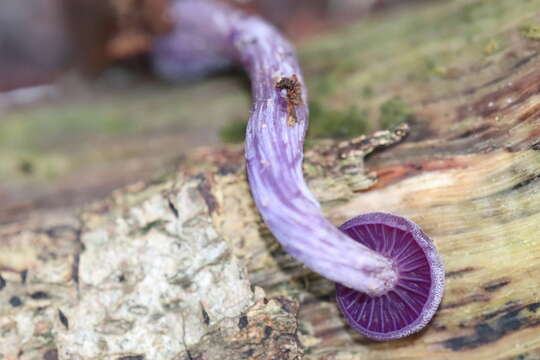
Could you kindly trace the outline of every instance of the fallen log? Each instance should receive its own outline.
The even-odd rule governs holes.
[[[540,356],[539,229],[538,181],[540,172],[539,118],[540,80],[537,4],[532,1],[494,1],[423,3],[414,9],[396,13],[358,25],[304,46],[301,53],[313,101],[336,114],[356,107],[366,110],[366,126],[373,131],[381,124],[407,123],[409,133],[404,139],[389,131],[349,140],[314,140],[306,155],[304,174],[328,217],[337,225],[361,211],[385,211],[408,217],[420,225],[438,246],[446,269],[446,289],[440,309],[428,328],[415,336],[387,343],[370,342],[349,328],[335,306],[333,284],[309,271],[282,251],[260,219],[251,198],[245,176],[241,147],[199,149],[189,156],[178,173],[155,183],[133,185],[88,208],[80,217],[49,218],[45,215],[2,228],[0,296],[1,350],[5,358],[165,358],[236,358],[383,359],[400,358],[429,359],[533,359]]]

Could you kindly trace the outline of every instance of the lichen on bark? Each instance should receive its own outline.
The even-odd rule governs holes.
[[[215,229],[208,204],[209,190],[202,185],[205,179],[180,176],[174,180],[152,186],[135,186],[116,193],[106,202],[97,204],[81,215],[76,239],[71,240],[72,248],[64,249],[51,243],[54,228],[50,228],[38,239],[39,230],[15,235],[9,240],[23,246],[24,236],[36,237],[35,247],[21,250],[21,259],[17,264],[26,273],[23,284],[20,275],[2,278],[7,282],[0,296],[11,303],[11,309],[0,314],[4,332],[0,343],[2,356],[6,358],[20,356],[24,359],[43,356],[53,350],[60,359],[116,359],[134,357],[157,359],[183,358],[192,351],[206,353],[199,344],[209,338],[221,338],[219,343],[212,341],[212,354],[228,351],[237,358],[249,358],[248,352],[258,353],[271,352],[279,355],[286,349],[287,358],[296,359],[302,352],[295,335],[297,304],[288,298],[266,299],[262,288],[253,293],[244,267],[231,252],[229,245]],[[233,344],[239,343],[243,329],[237,326],[239,319],[246,316],[252,321],[251,330],[257,323],[272,328],[273,335],[261,336],[259,345],[255,344],[256,336],[249,331],[253,347],[237,353]],[[41,248],[47,251],[48,259],[34,253]],[[55,262],[64,265],[53,268]],[[3,244],[5,251],[11,244]]]

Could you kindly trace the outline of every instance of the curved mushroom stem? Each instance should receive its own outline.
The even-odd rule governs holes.
[[[245,15],[224,5],[208,0],[180,0],[174,4],[172,14],[175,18],[176,27],[175,31],[159,40],[154,51],[157,70],[167,77],[189,77],[203,75],[213,67],[226,65],[229,59],[241,63],[251,79],[253,103],[247,131],[245,148],[249,181],[254,200],[265,222],[286,251],[316,272],[329,279],[372,296],[384,294],[392,288],[397,280],[398,274],[392,260],[353,240],[333,226],[324,216],[317,201],[309,190],[302,175],[303,143],[308,124],[308,114],[306,90],[298,62],[291,45],[276,29],[257,17]]]

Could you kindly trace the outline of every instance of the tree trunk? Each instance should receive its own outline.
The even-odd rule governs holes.
[[[402,140],[406,126],[345,142],[313,140],[305,160],[305,175],[328,216],[336,225],[358,214],[371,211],[392,212],[415,220],[438,246],[446,269],[446,290],[440,309],[425,331],[404,339],[383,344],[366,339],[349,328],[335,306],[333,284],[313,273],[284,253],[261,221],[249,193],[240,146],[194,150],[177,173],[155,183],[133,185],[88,208],[79,218],[43,214],[3,229],[0,255],[1,273],[0,352],[5,358],[118,359],[463,359],[531,359],[540,358],[540,289],[540,194],[537,187],[540,173],[540,30],[537,0],[425,2],[366,22],[312,42],[300,50],[312,101],[330,120],[354,108],[365,110],[364,121],[370,130],[406,122],[410,130]],[[193,119],[205,114],[201,108]]]

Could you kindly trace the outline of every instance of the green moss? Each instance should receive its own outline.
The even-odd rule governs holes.
[[[365,133],[367,126],[367,112],[359,109],[355,106],[350,107],[344,111],[340,111],[328,109],[317,102],[310,102],[311,122],[308,131],[308,137],[315,138],[330,138],[337,139],[354,137]]]
[[[489,1],[482,0],[480,1],[466,3],[457,14],[459,19],[464,23],[467,23],[473,25],[480,19],[493,18],[498,18],[502,15],[501,12],[501,7],[493,2]]]
[[[143,235],[147,234],[151,230],[158,227],[162,227],[165,223],[165,221],[163,220],[156,220],[152,221],[143,226],[140,230]]]
[[[413,112],[407,103],[403,100],[399,98],[394,98],[384,102],[380,108],[380,122],[381,126],[385,129],[392,129],[396,127],[404,122],[409,120],[413,116]]]
[[[373,96],[374,91],[372,87],[368,85],[365,85],[362,89],[362,94],[365,98],[369,98]]]
[[[520,27],[520,29],[521,33],[527,38],[535,40],[540,40],[540,24],[527,24]]]
[[[427,57],[422,60],[424,64],[424,70],[425,72],[423,76],[420,76],[425,79],[429,79],[431,77],[437,77],[442,78],[446,77],[448,71],[446,67],[438,63],[434,58]]]
[[[306,142],[311,142],[309,140],[326,138],[341,139],[357,136],[365,133],[367,128],[367,111],[359,110],[356,106],[352,106],[344,111],[333,110],[329,109],[315,101],[311,101],[309,105],[310,109],[310,125],[308,131]],[[240,143],[244,141],[247,123],[245,120],[238,120],[225,125],[220,131],[220,136],[223,141],[227,143]]]
[[[226,143],[240,143],[244,141],[246,130],[247,124],[247,120],[236,120],[229,123],[222,127],[220,131],[220,138]]]
[[[309,85],[311,91],[312,89],[317,96],[325,96],[334,93],[338,83],[337,76],[332,72],[327,73],[327,74],[315,77],[313,81],[315,86],[313,88],[310,83]]]

